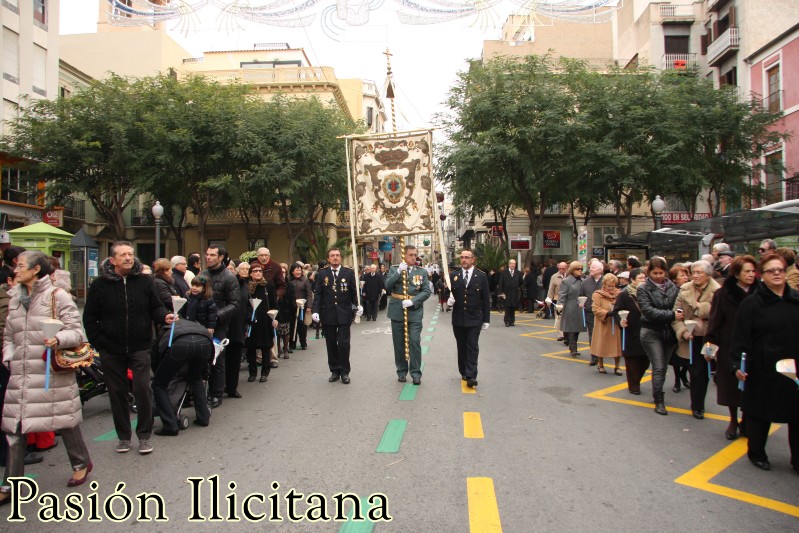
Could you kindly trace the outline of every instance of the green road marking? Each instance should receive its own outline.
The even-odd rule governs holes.
[[[397,453],[399,450],[403,435],[407,425],[407,420],[396,419],[389,421],[379,444],[376,450],[377,453]]]
[[[437,321],[435,320],[431,320],[430,323],[431,327],[432,325],[436,325],[437,323]]]
[[[30,479],[35,479],[40,475],[35,473],[31,473],[29,474],[24,474],[23,477]]]
[[[93,441],[97,442],[106,441],[116,440],[118,437],[116,431],[112,430],[93,439]],[[137,425],[137,419],[133,419],[131,422],[131,428],[133,432],[136,429]]]
[[[432,341],[433,336],[431,335],[427,335],[429,336],[425,336],[421,339],[425,342],[429,342]]]
[[[361,521],[352,521],[354,510],[351,506],[347,514],[348,518],[339,530],[339,533],[371,533],[374,529],[374,523],[367,518],[370,507],[368,501],[364,498],[359,498],[360,502],[360,515],[365,519]]]
[[[427,354],[429,350],[429,346],[423,346],[422,345],[421,350],[422,355],[426,355]]]
[[[399,399],[401,401],[410,401],[415,400],[417,392],[419,388],[411,383],[408,383],[403,386]]]
[[[436,328],[434,327],[431,327],[427,328],[427,331],[430,332],[435,332],[436,330]]]

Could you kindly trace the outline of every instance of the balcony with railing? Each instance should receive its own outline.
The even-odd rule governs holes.
[[[738,27],[734,26],[729,28],[716,39],[707,46],[707,60],[709,66],[716,66],[723,61],[738,51],[740,44],[740,35]]]
[[[668,54],[663,54],[661,66],[662,70],[683,70],[695,68],[697,65],[697,54],[693,53],[670,53]]]
[[[70,197],[63,200],[62,204],[64,216],[77,219],[85,220],[85,200]]]
[[[151,211],[151,208],[140,208],[132,207],[130,210],[130,227],[154,226],[154,218]]]
[[[661,4],[658,6],[659,10],[659,15],[661,24],[678,24],[693,23],[696,17],[692,4],[685,5],[665,4]]]

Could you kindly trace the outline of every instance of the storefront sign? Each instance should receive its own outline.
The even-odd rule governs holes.
[[[49,210],[44,212],[43,215],[42,221],[46,223],[55,227],[59,227],[63,226],[63,210]]]
[[[530,236],[526,236],[522,237],[510,238],[510,250],[523,251],[531,249],[531,245],[532,239]]]
[[[693,219],[691,213],[687,212],[664,212],[662,215],[662,225],[675,225],[690,222],[696,220],[701,220],[710,218],[710,213],[693,213]]]
[[[543,249],[561,249],[561,232],[558,230],[543,230]]]

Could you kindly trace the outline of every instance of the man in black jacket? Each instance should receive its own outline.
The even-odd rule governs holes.
[[[383,292],[384,278],[381,274],[377,272],[377,265],[367,266],[368,272],[361,277],[362,291],[365,303],[366,320],[376,321],[379,300]]]
[[[200,274],[210,281],[213,289],[213,298],[217,307],[217,326],[214,333],[215,337],[221,340],[227,337],[229,325],[234,314],[239,311],[240,288],[236,276],[227,269],[223,260],[228,253],[222,246],[212,245],[207,248],[205,256],[207,268]],[[217,358],[216,364],[212,368],[209,389],[209,404],[212,409],[221,405],[226,383],[225,358],[224,354],[220,354]]]
[[[132,432],[128,409],[128,390],[127,369],[133,372],[133,393],[138,409],[137,435],[139,440],[139,454],[149,454],[153,449],[150,443],[153,421],[153,410],[150,386],[150,352],[152,344],[152,324],[171,324],[175,319],[175,315],[169,314],[158,298],[152,279],[141,273],[141,263],[134,257],[132,243],[125,241],[119,241],[112,245],[110,258],[103,262],[101,276],[94,280],[89,289],[83,315],[84,327],[89,341],[100,353],[115,426],[119,441],[116,451],[122,454],[130,450]]]

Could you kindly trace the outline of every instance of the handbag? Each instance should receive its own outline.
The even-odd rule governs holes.
[[[51,368],[55,371],[73,371],[82,367],[87,367],[91,365],[94,358],[97,354],[95,350],[89,342],[84,342],[76,347],[67,349],[58,349],[53,352],[51,359]],[[57,288],[51,292],[51,318],[57,319],[55,295],[59,289]],[[42,357],[46,361],[46,349]]]

